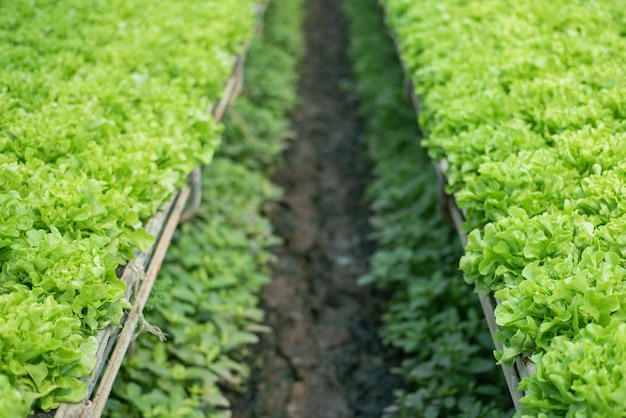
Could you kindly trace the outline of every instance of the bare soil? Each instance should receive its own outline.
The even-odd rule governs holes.
[[[267,314],[267,323],[274,331],[263,336],[258,351],[259,360],[248,392],[234,404],[234,418],[359,418],[380,417],[384,407],[391,403],[393,389],[399,383],[387,373],[389,368],[376,332],[379,323],[377,305],[381,303],[372,290],[357,285],[357,279],[367,271],[367,261],[373,246],[368,240],[368,212],[362,195],[368,179],[368,167],[361,157],[360,130],[356,98],[344,87],[352,81],[346,49],[348,44],[345,21],[339,0],[308,0],[305,27],[306,50],[298,93],[300,102],[293,114],[293,125],[296,137],[285,154],[285,164],[276,174],[273,180],[285,190],[284,200],[272,216],[277,233],[285,242],[274,250],[277,259],[272,282],[264,288],[262,298]]]

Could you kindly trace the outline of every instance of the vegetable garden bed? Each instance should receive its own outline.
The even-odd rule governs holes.
[[[188,187],[177,193],[141,228],[141,223],[178,187],[197,162],[208,162],[219,137],[218,121],[241,87],[243,60],[256,24],[258,30],[267,3],[220,2],[219,6],[189,4],[184,7],[162,3],[157,6],[137,2],[123,6],[107,0],[95,8],[78,1],[55,4],[13,2],[1,7],[0,42],[8,44],[3,60],[1,88],[4,108],[0,126],[3,175],[13,177],[3,188],[2,211],[6,221],[19,214],[18,223],[6,222],[0,233],[0,258],[2,262],[2,316],[0,338],[4,365],[0,370],[0,416],[21,417],[35,405],[60,417],[99,416],[132,336],[164,255],[192,191]],[[15,333],[13,323],[20,323],[20,345],[10,343]],[[103,377],[99,376],[110,352],[114,351]],[[100,381],[93,403],[87,399]],[[214,101],[210,115],[205,113],[209,101]],[[210,6],[211,14],[198,13]],[[149,248],[135,255],[135,248]],[[118,323],[125,325],[118,337]]]
[[[158,326],[169,337],[164,341],[147,332],[138,336],[125,360],[105,411],[106,417],[153,416],[225,417],[236,415],[235,393],[239,392],[248,376],[251,363],[249,345],[258,341],[257,332],[268,331],[262,324],[263,310],[258,307],[260,288],[269,281],[269,263],[273,258],[267,248],[277,242],[266,213],[281,194],[268,178],[290,134],[285,114],[292,108],[295,99],[294,84],[297,79],[296,67],[300,53],[300,4],[291,0],[273,0],[265,14],[263,33],[256,38],[246,59],[246,82],[236,103],[228,108],[222,142],[212,164],[203,169],[202,201],[195,218],[181,226],[176,234],[145,312],[147,321]]]
[[[158,333],[141,315],[176,227],[201,200],[198,163],[209,163],[220,140],[222,113],[241,87],[243,58],[266,4],[251,0],[78,1],[16,0],[0,4],[0,176],[0,386],[0,417],[99,416],[138,325]],[[465,252],[459,263],[467,282],[476,288],[518,416],[624,416],[626,393],[626,147],[626,16],[621,3],[609,0],[593,2],[543,1],[380,0],[403,65],[408,91],[441,183],[441,205],[462,241]],[[377,222],[390,228],[376,232],[382,248],[374,259],[372,272],[362,278],[394,292],[394,310],[386,315],[406,327],[385,327],[385,342],[408,355],[401,367],[420,388],[417,392],[398,390],[401,405],[432,415],[444,410],[474,416],[503,407],[481,397],[500,389],[460,377],[448,387],[434,372],[443,368],[487,376],[493,364],[480,363],[481,337],[468,343],[461,338],[479,322],[467,300],[447,311],[457,316],[460,305],[468,308],[462,326],[446,317],[439,325],[450,328],[449,342],[423,346],[424,359],[410,357],[434,322],[418,321],[434,305],[423,295],[461,300],[464,294],[451,284],[454,274],[446,264],[455,252],[417,250],[417,240],[444,243],[439,220],[426,213],[432,206],[397,208],[411,198],[430,195],[425,185],[432,178],[387,151],[414,152],[416,144],[401,128],[389,133],[395,142],[369,143],[382,176],[374,186]],[[215,343],[215,334],[203,341],[194,360],[170,371],[155,362],[149,372],[167,374],[169,388],[183,379],[204,379],[195,359],[217,358],[223,349],[256,339],[248,330],[234,332],[236,341]],[[151,374],[130,370],[131,382],[120,386],[114,413],[125,414],[123,401],[141,392],[132,378],[144,379]],[[361,89],[375,102],[396,105],[391,91]],[[273,241],[266,224],[254,216],[255,231],[263,245]],[[226,356],[211,384],[241,365]],[[167,365],[167,347],[149,342],[145,356],[158,355]],[[393,112],[372,116],[373,131],[379,128],[400,115]],[[211,392],[215,403],[205,407],[224,414],[225,396]],[[243,171],[224,162],[225,185]],[[453,351],[477,362],[460,367],[450,360]],[[229,274],[216,287],[249,283]],[[246,324],[263,316],[259,309],[241,313]],[[246,263],[267,262],[268,255],[259,249]],[[193,289],[178,289],[185,305],[194,300]],[[228,340],[231,325],[226,319],[215,326]],[[267,185],[263,198],[275,198],[276,190]],[[261,273],[249,279],[257,286],[266,279]],[[192,270],[206,259],[189,257]],[[251,174],[249,184],[267,184]],[[363,59],[375,68],[379,57]],[[258,143],[241,152],[255,154]],[[194,408],[181,400],[180,411]],[[153,408],[146,401],[131,407]],[[240,213],[255,212],[243,204]],[[435,352],[444,345],[451,353]]]
[[[464,249],[467,244],[467,236],[463,230],[464,215],[457,205],[453,194],[448,194],[446,190],[448,185],[446,175],[448,163],[445,159],[433,162],[439,182],[439,206],[446,219],[456,231]],[[519,410],[521,395],[518,388],[521,378],[528,376],[534,372],[534,365],[528,356],[518,357],[513,366],[500,364],[515,408]],[[484,316],[496,350],[502,350],[502,343],[495,338],[498,327],[494,313],[494,306],[498,303],[491,295],[479,290],[477,293]],[[415,91],[415,87],[405,62],[400,61],[404,76],[405,93],[418,119],[421,112],[420,100]],[[386,26],[387,34],[395,46],[397,52],[400,57],[401,52],[397,36]],[[381,8],[385,14],[385,7],[379,3]]]
[[[94,370],[87,382],[88,392],[86,401],[82,403],[62,404],[55,412],[55,417],[63,418],[101,416],[120,367],[136,331],[137,327],[140,323],[142,332],[146,326],[149,330],[152,325],[145,323],[142,313],[158,274],[164,258],[178,224],[193,217],[201,195],[200,168],[196,167],[189,177],[189,185],[174,194],[173,198],[163,206],[157,215],[149,220],[145,227],[147,232],[155,237],[155,243],[146,250],[141,252],[123,268],[120,279],[126,283],[125,299],[132,301],[130,310],[123,320],[123,329],[111,325],[97,334],[98,349]],[[220,122],[226,106],[234,101],[240,91],[243,80],[243,64],[247,47],[241,55],[235,58],[234,71],[226,85],[222,99],[210,109],[216,122]],[[262,13],[267,3],[263,3],[259,10],[259,19],[262,19]],[[88,399],[97,387],[92,400]],[[156,329],[152,332],[160,332]]]
[[[402,93],[407,86],[406,72],[398,58],[397,47],[383,21],[381,8],[377,1],[350,0],[346,4],[346,12],[350,15],[352,38],[351,52],[362,114],[365,121],[365,151],[374,164],[373,175],[367,194],[373,213],[371,220],[373,235],[378,247],[370,262],[370,271],[360,280],[364,284],[372,284],[377,291],[387,295],[380,334],[389,352],[401,360],[392,371],[404,381],[404,386],[394,391],[394,403],[385,409],[384,417],[411,416],[474,417],[497,418],[511,415],[512,403],[501,395],[506,391],[506,384],[498,367],[490,360],[493,343],[483,319],[479,300],[469,287],[465,285],[456,265],[463,251],[454,230],[446,223],[438,200],[440,191],[437,173],[420,141],[422,136],[416,122],[415,110],[406,104],[410,97],[416,109],[419,105],[411,88],[408,96]]]
[[[498,300],[491,326],[497,343],[496,359],[505,366],[516,365],[522,393],[517,416],[622,416],[624,409],[624,289],[623,215],[624,163],[624,56],[623,9],[615,3],[519,2],[514,5],[504,1],[474,2],[413,2],[384,0],[389,25],[398,38],[399,50],[421,102],[419,120],[426,133],[429,152],[449,182],[446,188],[463,210],[465,221],[451,202],[460,235],[468,234],[461,266],[467,282]],[[537,366],[531,374],[526,365]],[[509,377],[512,390],[516,382]]]

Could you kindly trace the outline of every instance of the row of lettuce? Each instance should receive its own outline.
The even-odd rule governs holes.
[[[159,328],[167,336],[165,341],[146,331],[142,332],[131,347],[115,385],[104,416],[109,417],[231,417],[233,395],[243,389],[250,372],[250,344],[255,344],[264,313],[258,306],[260,289],[270,278],[268,262],[273,258],[268,248],[277,241],[266,215],[268,203],[280,197],[280,191],[270,182],[269,177],[286,142],[290,126],[286,115],[295,103],[296,67],[303,48],[300,27],[302,17],[302,1],[273,0],[265,14],[263,34],[254,40],[245,65],[246,80],[242,94],[226,113],[224,138],[211,165],[203,168],[202,202],[194,221],[181,225],[175,236],[144,313],[148,323]]]
[[[23,417],[33,409],[51,410],[63,402],[82,401],[87,387],[79,378],[89,375],[95,363],[95,334],[108,324],[118,324],[129,303],[123,299],[125,284],[116,277],[116,267],[134,257],[134,250],[148,247],[153,240],[142,227],[199,161],[208,164],[220,139],[221,127],[206,113],[210,104],[218,99],[233,67],[233,58],[252,36],[256,21],[256,0],[126,1],[119,0],[81,1],[16,0],[0,4],[0,223],[0,417]]]
[[[397,36],[401,52],[423,104],[419,122],[426,133],[430,157],[447,161],[448,188],[466,214],[464,227],[470,238],[460,264],[467,282],[494,293],[499,302],[495,314],[500,329],[496,337],[505,344],[496,359],[510,365],[519,354],[531,354],[538,372],[522,381],[519,389],[527,392],[517,417],[583,416],[621,417],[626,407],[626,217],[626,148],[622,145],[626,139],[626,11],[618,1],[573,2],[569,1],[439,0],[435,1],[383,0],[389,26]]]
[[[492,342],[477,298],[470,287],[466,286],[457,267],[462,248],[453,230],[444,220],[439,210],[437,174],[419,140],[419,132],[414,113],[403,94],[403,74],[393,43],[385,33],[381,10],[375,0],[347,0],[345,10],[350,22],[351,45],[350,50],[362,115],[365,121],[365,149],[373,167],[373,179],[368,188],[367,195],[373,211],[372,221],[373,233],[378,249],[371,259],[369,272],[359,282],[373,285],[386,299],[381,336],[391,355],[398,359],[398,366],[392,371],[403,380],[402,389],[396,390],[394,404],[385,409],[385,417],[501,417],[511,415],[511,401],[501,395],[507,391],[501,370],[491,358]]]

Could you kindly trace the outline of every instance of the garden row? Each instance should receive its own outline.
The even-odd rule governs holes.
[[[398,38],[400,51],[421,101],[420,124],[426,135],[430,155],[435,161],[446,160],[448,188],[465,214],[464,231],[470,235],[460,265],[466,281],[480,290],[492,292],[499,303],[494,312],[499,328],[495,337],[504,347],[496,352],[497,361],[509,365],[520,355],[530,355],[538,370],[521,381],[519,388],[525,392],[517,416],[588,416],[621,417],[626,407],[626,251],[626,199],[626,148],[622,147],[626,136],[626,40],[624,7],[614,1],[581,2],[555,1],[431,1],[383,0],[388,24]]]
[[[351,46],[350,50],[362,115],[365,121],[365,149],[373,167],[373,178],[367,190],[367,196],[373,211],[371,222],[378,249],[372,257],[369,273],[359,281],[374,286],[377,292],[387,295],[380,335],[392,354],[400,360],[394,372],[403,380],[403,389],[395,391],[395,404],[385,409],[385,417],[499,417],[511,415],[512,403],[500,395],[507,390],[501,372],[492,359],[492,341],[483,320],[480,305],[471,288],[465,285],[457,266],[463,251],[454,232],[442,217],[438,203],[439,191],[437,174],[420,142],[420,135],[413,109],[408,105],[403,93],[404,76],[392,40],[386,35],[381,10],[375,0],[348,0],[345,7],[350,23]]]
[[[264,216],[268,203],[280,197],[280,191],[268,179],[284,146],[290,130],[290,122],[286,115],[295,103],[296,67],[302,51],[301,23],[302,19],[301,1],[273,0],[265,14],[263,34],[254,40],[246,60],[244,88],[235,105],[227,108],[224,137],[210,166],[203,168],[202,201],[194,220],[182,225],[175,236],[144,313],[148,323],[159,328],[166,338],[146,332],[140,334],[129,351],[104,414],[108,417],[231,417],[229,395],[242,389],[250,373],[250,345],[258,340],[256,332],[262,331],[263,311],[258,307],[260,287],[270,280],[268,263],[272,256],[267,248],[276,242],[269,220]]]
[[[134,257],[136,250],[150,246],[154,239],[142,226],[185,180],[187,175],[198,162],[208,163],[220,139],[221,128],[206,111],[220,97],[233,66],[233,56],[239,54],[251,36],[256,22],[255,1],[225,1],[155,2],[106,0],[95,4],[80,2],[13,1],[0,6],[0,42],[3,52],[0,58],[0,169],[3,180],[0,193],[0,259],[1,265],[0,308],[0,415],[10,417],[24,416],[32,409],[51,410],[63,402],[78,402],[85,398],[88,386],[80,379],[89,375],[94,367],[97,344],[94,334],[108,325],[118,325],[130,303],[124,299],[125,285],[116,275],[116,268]]]

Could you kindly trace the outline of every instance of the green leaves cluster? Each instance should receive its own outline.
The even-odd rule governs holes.
[[[33,407],[51,410],[62,402],[83,399],[87,387],[77,379],[90,374],[94,359],[94,344],[91,336],[107,324],[118,324],[128,303],[123,300],[124,284],[116,278],[115,267],[134,257],[134,250],[145,248],[153,241],[141,224],[152,216],[198,162],[208,162],[219,139],[220,127],[206,113],[209,104],[217,99],[232,68],[233,57],[253,32],[254,0],[160,2],[106,0],[91,2],[72,0],[60,2],[16,0],[0,4],[0,132],[0,282],[0,355],[3,365],[0,393],[21,402],[9,402],[15,409],[0,408],[0,416],[21,416]],[[17,387],[19,397],[8,388]]]
[[[624,413],[624,397],[626,393],[626,386],[624,382],[626,374],[626,324],[619,320],[613,320],[605,326],[592,324],[585,328],[573,339],[563,336],[554,337],[551,350],[536,355],[533,359],[543,365],[534,378],[522,381],[520,389],[530,392],[523,400],[524,404],[523,413],[519,414],[524,418],[572,416],[599,417],[621,417]]]
[[[259,288],[269,280],[267,266],[270,256],[266,248],[274,242],[269,221],[259,214],[259,209],[265,200],[278,198],[277,192],[263,175],[249,170],[230,159],[217,157],[212,164],[204,169],[202,206],[195,222],[181,225],[169,250],[154,290],[157,300],[150,301],[150,308],[145,317],[148,323],[158,326],[168,336],[165,342],[145,331],[140,335],[129,353],[114,389],[114,397],[109,400],[107,417],[141,416],[146,417],[192,417],[221,416],[218,409],[229,406],[218,385],[219,381],[237,387],[248,374],[248,367],[242,360],[242,346],[256,342],[259,338],[246,328],[263,320],[263,311],[257,308]]]
[[[501,302],[495,312],[500,329],[498,336],[505,346],[495,357],[508,364],[520,353],[533,353],[539,371],[521,384],[528,392],[518,416],[622,416],[626,404],[607,394],[626,384],[620,371],[607,380],[602,368],[621,370],[624,363],[619,340],[606,338],[624,319],[626,256],[624,249],[625,185],[624,156],[626,94],[624,10],[619,2],[608,0],[593,2],[541,1],[434,1],[384,0],[389,24],[398,36],[401,50],[424,106],[420,121],[427,134],[430,157],[447,159],[449,188],[465,212],[469,241],[461,265],[466,280],[483,290],[492,291]]]
[[[148,323],[158,326],[168,336],[165,342],[145,332],[139,335],[124,364],[104,415],[111,417],[210,417],[229,416],[229,402],[223,389],[240,390],[249,374],[249,345],[259,340],[253,329],[263,320],[263,311],[258,308],[260,287],[270,280],[269,263],[272,257],[268,248],[277,242],[268,219],[264,215],[268,201],[277,200],[281,193],[268,179],[288,135],[289,120],[286,116],[295,103],[296,67],[302,51],[301,23],[303,14],[301,1],[273,0],[265,14],[263,35],[255,39],[246,62],[246,81],[242,95],[226,114],[224,140],[212,164],[203,169],[202,203],[195,220],[179,227],[148,302],[145,317]]]
[[[395,392],[395,404],[386,409],[385,417],[500,417],[509,413],[510,404],[498,394],[506,391],[501,372],[490,357],[492,343],[476,297],[464,283],[456,267],[461,251],[458,240],[439,212],[437,175],[420,143],[420,136],[413,112],[402,94],[403,74],[393,45],[385,35],[381,13],[375,1],[347,1],[345,8],[350,20],[351,44],[350,52],[357,81],[356,89],[361,99],[361,113],[366,119],[366,151],[373,164],[374,178],[367,190],[373,213],[371,220],[378,249],[372,258],[369,273],[360,279],[362,284],[374,284],[378,292],[389,295],[380,332],[385,343],[401,360],[394,372],[404,380],[403,388]]]
[[[95,353],[97,346],[95,338],[85,336],[80,332],[81,321],[72,314],[72,306],[67,303],[60,303],[40,288],[29,290],[17,285],[10,292],[0,295],[0,325],[3,329],[2,340],[2,348],[5,353],[0,369],[3,388],[2,393],[9,397],[1,400],[8,405],[1,412],[7,416],[23,416],[30,411],[30,406],[36,403],[47,410],[55,407],[57,402],[77,402],[83,399],[87,385],[76,379],[89,374],[95,365]]]

